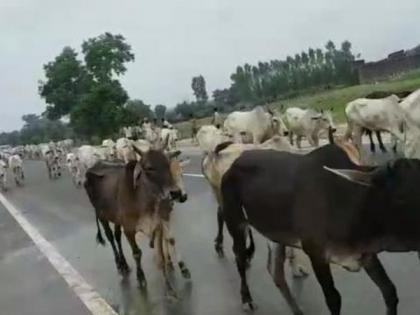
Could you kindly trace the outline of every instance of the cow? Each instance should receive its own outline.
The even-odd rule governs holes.
[[[168,149],[171,150],[176,150],[177,148],[178,134],[178,130],[177,130],[173,128],[161,128],[160,141],[166,141],[164,140],[168,138]]]
[[[364,132],[368,133],[371,143],[370,151],[375,152],[375,146],[372,137],[372,131],[376,133],[381,151],[386,152],[386,149],[382,141],[380,131],[389,131],[394,137],[400,141],[404,141],[404,136],[403,132],[404,120],[399,104],[400,99],[397,95],[392,95],[382,99],[376,99],[360,98],[348,103],[345,108],[345,113],[348,125],[345,137],[348,139],[352,138],[356,146],[361,150],[362,140],[362,136]],[[394,151],[396,151],[396,141],[394,138]]]
[[[225,120],[223,128],[226,134],[236,139],[240,138],[242,134],[249,134],[252,138],[252,143],[257,144],[262,143],[275,135],[282,135],[288,132],[287,131],[286,127],[279,113],[264,109],[262,106],[256,106],[253,110],[245,112],[240,112],[238,111],[230,113]]]
[[[222,177],[230,167],[235,160],[246,150],[261,149],[273,149],[283,151],[291,151],[292,147],[279,136],[276,136],[260,145],[233,143],[228,141],[221,143],[212,151],[207,151],[202,160],[202,171],[212,190],[218,204],[217,218],[218,226],[218,231],[215,240],[215,249],[220,257],[224,257],[223,242],[223,227],[224,223],[223,216],[221,209],[222,201],[220,189]],[[308,273],[301,263],[295,259],[295,253],[292,249],[288,251],[288,256],[293,276],[298,277],[302,277],[308,274]],[[249,235],[250,236],[251,244],[249,250],[249,261],[252,257],[253,251],[253,239],[251,231]],[[212,126],[217,131],[221,131],[215,127]]]
[[[354,273],[364,267],[368,275],[379,288],[384,298],[388,314],[397,315],[398,297],[394,286],[376,255],[382,251],[395,252],[418,251],[420,247],[420,197],[417,192],[420,179],[420,159],[399,159],[380,166],[361,166],[355,163],[349,155],[337,145],[326,145],[305,155],[299,155],[286,152],[263,150],[246,151],[235,161],[223,177],[221,187],[223,203],[223,213],[229,231],[234,241],[233,247],[236,257],[237,266],[241,279],[241,295],[244,306],[254,308],[245,273],[247,256],[245,241],[247,226],[251,225],[270,241],[278,244],[275,256],[276,265],[272,277],[295,314],[303,314],[291,294],[284,276],[284,245],[299,247],[309,256],[315,275],[322,288],[331,315],[339,315],[341,310],[341,297],[334,284],[329,263],[335,263]]]
[[[21,158],[18,154],[14,154],[9,157],[8,162],[8,166],[12,172],[15,182],[17,186],[22,186],[25,177],[24,175],[23,162]]]
[[[159,261],[162,267],[165,280],[168,291],[171,295],[176,294],[169,280],[167,267],[173,262],[177,262],[181,272],[184,278],[190,278],[190,273],[184,262],[177,255],[175,249],[175,239],[171,236],[170,227],[170,218],[173,207],[173,201],[186,202],[187,196],[179,185],[181,167],[176,157],[180,152],[165,153],[161,150],[151,149],[145,152],[133,146],[134,150],[141,156],[140,161],[133,160],[126,164],[122,163],[109,163],[99,162],[87,171],[84,187],[95,210],[97,227],[97,242],[104,244],[99,225],[100,222],[112,247],[117,268],[122,275],[127,275],[130,270],[125,258],[121,244],[121,226],[131,247],[136,264],[137,278],[140,287],[146,288],[146,279],[141,264],[142,251],[136,243],[135,236],[137,232],[141,232],[150,238],[150,246],[157,249]],[[114,223],[114,233],[113,233],[108,222]],[[117,244],[115,247],[114,236]]]
[[[336,128],[332,118],[332,109],[328,110],[322,110],[318,112],[312,109],[303,109],[296,107],[291,107],[286,110],[285,115],[289,130],[289,140],[292,146],[294,143],[294,135],[296,135],[296,144],[299,149],[301,148],[301,141],[302,137],[306,137],[310,145],[314,147],[319,147],[319,137],[321,133],[326,131],[334,133]]]
[[[60,151],[53,149],[47,149],[49,150],[43,152],[44,161],[45,161],[47,169],[49,179],[56,179],[60,177],[61,177],[62,173],[61,158]]]
[[[196,136],[199,146],[204,153],[208,153],[214,151],[217,145],[232,140],[229,136],[225,135],[223,131],[219,127],[219,129],[213,125],[202,125],[198,131]]]
[[[71,152],[67,154],[66,158],[66,162],[67,168],[71,176],[73,184],[79,189],[82,185],[84,179],[83,176],[83,170],[82,165],[79,158],[76,154]]]
[[[4,160],[0,159],[0,187],[2,190],[3,191],[7,191],[7,172],[8,166]]]

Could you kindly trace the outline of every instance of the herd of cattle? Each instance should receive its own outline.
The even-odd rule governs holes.
[[[265,237],[269,244],[267,268],[277,286],[295,315],[304,314],[289,290],[284,273],[285,260],[289,260],[294,276],[305,276],[308,272],[294,254],[299,248],[307,254],[323,291],[331,315],[341,314],[341,298],[331,274],[330,263],[337,264],[351,271],[359,271],[362,267],[379,288],[384,298],[388,315],[397,315],[398,298],[395,288],[377,256],[382,251],[395,252],[420,251],[420,196],[417,191],[420,180],[420,120],[420,89],[403,98],[393,95],[378,99],[366,98],[358,99],[346,105],[347,130],[343,136],[335,136],[336,127],[332,118],[332,111],[316,111],[311,109],[289,108],[282,114],[259,106],[249,112],[235,112],[228,115],[222,129],[211,125],[202,126],[196,136],[203,153],[202,171],[212,190],[218,205],[217,215],[218,230],[214,245],[217,253],[223,257],[223,228],[225,223],[234,243],[233,248],[241,281],[240,294],[245,307],[253,309],[254,305],[246,278],[246,272],[255,250],[252,227]],[[105,139],[101,146],[83,145],[76,149],[71,139],[53,143],[18,147],[2,153],[0,166],[3,186],[7,167],[12,170],[17,184],[22,185],[24,177],[22,158],[43,159],[50,179],[61,177],[65,165],[76,187],[84,186],[95,212],[98,243],[105,244],[102,229],[112,248],[117,269],[125,277],[130,271],[120,242],[123,232],[131,248],[136,265],[136,276],[141,287],[146,287],[146,279],[141,262],[142,252],[136,242],[135,236],[138,231],[149,237],[149,246],[155,249],[169,295],[176,295],[169,273],[176,262],[184,278],[190,278],[190,272],[176,249],[176,243],[171,231],[170,218],[175,202],[187,202],[187,193],[183,184],[182,169],[188,161],[179,159],[176,130],[172,128],[152,128],[146,125],[143,139],[135,140],[122,137],[116,141]],[[375,150],[371,132],[376,132],[381,150],[386,150],[381,138],[381,132],[390,132],[394,146],[404,157],[380,166],[364,166],[361,157],[362,134],[367,133],[371,140],[371,149]],[[299,150],[303,136],[316,149],[305,155]],[[319,138],[324,132],[328,137],[330,143],[319,148]]]

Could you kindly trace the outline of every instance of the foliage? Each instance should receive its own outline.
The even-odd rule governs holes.
[[[127,117],[123,119],[124,123],[124,125],[137,125],[145,118],[151,119],[153,117],[153,113],[150,107],[152,107],[150,105],[146,105],[143,101],[135,99],[134,100],[130,100],[126,103],[125,107],[125,111],[126,115],[129,115]]]
[[[162,120],[160,119],[165,118],[166,111],[167,109],[165,105],[159,105],[161,104],[157,105],[156,105],[154,109],[155,116],[158,120]]]
[[[284,60],[272,60],[268,62],[260,62],[256,65],[245,64],[244,66],[237,66],[235,73],[231,74],[232,85],[230,89],[232,94],[240,101],[253,103],[262,102],[271,102],[283,96],[291,95],[295,91],[301,92],[313,88],[318,88],[337,85],[351,85],[357,83],[357,74],[352,65],[355,58],[351,50],[351,43],[345,40],[338,50],[333,42],[329,41],[326,45],[324,50],[311,48],[293,57],[289,56]]]
[[[25,123],[21,130],[7,133],[0,133],[0,144],[8,144],[12,145],[27,144],[36,144],[44,142],[55,141],[73,137],[73,131],[68,125],[58,120],[54,121],[44,117],[33,114],[28,114],[21,117]]]
[[[95,135],[103,137],[111,136],[128,120],[138,120],[139,117],[132,116],[135,112],[127,110],[124,105],[128,99],[127,93],[116,78],[126,72],[126,63],[134,60],[134,56],[131,52],[131,47],[125,41],[124,36],[106,33],[97,37],[89,39],[82,44],[83,62],[77,59],[77,55],[74,50],[68,47],[64,48],[61,54],[53,61],[44,66],[46,81],[40,81],[39,91],[40,95],[47,103],[46,116],[51,119],[58,119],[66,115],[70,116],[70,124],[79,136],[86,138],[90,138]]]
[[[202,75],[198,75],[200,76],[194,77],[192,79],[191,87],[196,98],[197,103],[204,104],[206,103],[208,99],[208,95],[206,89],[206,83],[204,78]]]

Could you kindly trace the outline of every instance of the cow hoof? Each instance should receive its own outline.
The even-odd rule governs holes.
[[[254,302],[250,301],[251,302],[247,302],[243,303],[242,307],[244,311],[248,312],[256,310],[257,308],[256,304]]]
[[[183,270],[182,268],[181,273],[184,279],[191,279],[191,275],[190,271],[186,268],[184,269]]]
[[[145,279],[141,280],[138,280],[138,282],[139,288],[143,290],[147,288],[147,283]]]
[[[178,301],[179,301],[179,299],[176,292],[172,289],[168,289],[167,294],[166,292],[166,297],[170,302],[174,303]]]
[[[296,278],[303,278],[308,276],[309,274],[309,273],[303,266],[299,266],[295,268],[294,268],[292,272],[293,277]]]
[[[223,246],[221,244],[217,244],[216,242],[215,247],[215,249],[219,257],[220,258],[224,258],[225,256]]]
[[[129,266],[127,265],[123,265],[123,264],[118,267],[118,269],[119,273],[124,277],[129,275],[131,272],[131,270]]]

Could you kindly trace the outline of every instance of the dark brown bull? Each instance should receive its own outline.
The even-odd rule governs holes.
[[[168,278],[168,268],[173,259],[177,259],[175,251],[175,239],[170,235],[169,224],[170,217],[173,207],[173,200],[183,202],[188,198],[178,183],[181,170],[179,161],[175,158],[181,152],[165,153],[161,150],[151,149],[145,153],[133,146],[135,151],[141,156],[140,161],[132,161],[126,164],[99,162],[87,171],[86,176],[85,188],[91,202],[95,209],[97,228],[97,242],[104,244],[99,225],[100,222],[112,247],[118,271],[123,275],[128,274],[130,270],[125,258],[121,244],[121,226],[131,247],[137,270],[137,277],[140,287],[146,288],[146,279],[141,264],[142,251],[136,243],[135,236],[137,232],[141,232],[151,238],[150,243],[152,247],[156,246],[168,289],[170,293],[174,293]],[[184,277],[189,279],[190,273],[183,261],[179,259],[178,264]],[[108,222],[114,223],[114,233],[113,233]],[[114,235],[117,245],[115,246]]]
[[[233,238],[238,271],[241,277],[241,296],[245,306],[254,308],[246,277],[247,250],[245,245],[247,224],[251,225],[268,239],[280,245],[275,253],[273,277],[275,282],[295,314],[303,314],[293,298],[285,280],[283,266],[285,258],[284,245],[301,247],[309,257],[331,314],[339,315],[341,311],[341,297],[335,286],[330,267],[331,262],[338,264],[351,271],[357,271],[364,268],[368,275],[381,291],[387,308],[387,315],[396,315],[398,300],[396,289],[376,255],[382,251],[395,252],[418,251],[420,247],[420,196],[418,192],[418,184],[420,180],[420,161],[415,159],[400,159],[378,167],[365,167],[354,164],[346,153],[336,145],[327,145],[306,155],[298,155],[284,152],[261,150],[244,152],[233,164],[223,177],[222,184],[223,214],[229,231]]]

